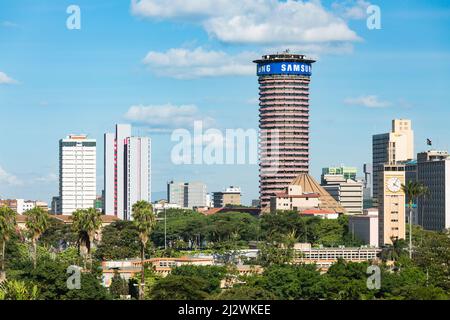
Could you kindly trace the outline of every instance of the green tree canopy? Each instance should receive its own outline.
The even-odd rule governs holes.
[[[49,224],[49,217],[47,213],[41,207],[36,207],[32,209],[25,212],[26,218],[26,223],[27,233],[32,242],[33,252],[33,262],[34,268],[36,268],[37,260],[37,242],[41,236],[46,230]]]
[[[100,260],[115,260],[137,258],[140,256],[140,248],[139,233],[137,228],[132,221],[117,221],[105,227],[102,231],[102,241],[98,246],[94,256]]]
[[[14,235],[16,224],[16,213],[8,207],[4,206],[0,206],[0,240],[1,250],[0,255],[1,253],[0,262],[0,281],[6,279],[5,267],[6,255],[6,244],[9,239]]]
[[[119,273],[116,271],[111,281],[110,288],[109,286],[109,291],[113,299],[120,299],[121,297],[129,294],[129,288],[128,281],[127,281],[121,277]]]
[[[186,265],[175,268],[172,272],[172,275],[201,278],[205,281],[206,286],[201,288],[201,289],[209,294],[216,293],[220,291],[220,285],[221,281],[226,277],[227,271],[226,267],[218,266],[201,266]]]
[[[271,292],[260,287],[253,287],[245,285],[238,285],[228,289],[215,296],[215,300],[233,300],[244,301],[273,300],[277,300],[277,297]]]
[[[167,277],[160,280],[154,285],[151,291],[150,296],[151,300],[203,300],[208,298],[208,293],[202,289],[207,288],[208,284],[204,279],[197,277],[174,275],[168,275]]]

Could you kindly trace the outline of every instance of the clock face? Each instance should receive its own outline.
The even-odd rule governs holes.
[[[401,180],[398,178],[390,178],[387,182],[387,187],[389,191],[396,193],[400,191],[401,189]]]

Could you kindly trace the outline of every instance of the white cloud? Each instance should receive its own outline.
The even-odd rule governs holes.
[[[215,37],[221,41],[231,43],[277,44],[282,45],[305,43],[350,42],[359,40],[357,34],[349,28],[345,20],[324,8],[318,0],[304,1],[252,0],[132,0],[131,10],[134,15],[153,19],[176,20],[190,20],[199,23],[211,37]]]
[[[253,97],[248,99],[244,102],[247,104],[252,105],[259,105],[260,102],[259,97]]]
[[[363,96],[355,98],[349,98],[344,101],[346,104],[350,105],[354,105],[361,106],[369,108],[383,108],[392,106],[392,103],[388,101],[383,101],[378,98],[378,96],[374,95],[369,95],[367,96]]]
[[[371,4],[370,2],[363,0],[342,0],[344,1],[334,2],[332,6],[336,13],[346,19],[350,19],[359,20],[365,19],[368,17],[367,13],[367,9]]]
[[[7,172],[0,166],[0,184],[4,184],[12,186],[18,186],[23,184],[23,183],[20,179],[13,175]]]
[[[54,173],[49,173],[49,174],[45,176],[37,177],[35,180],[35,182],[44,183],[51,183],[57,181],[58,181],[58,175]]]
[[[189,79],[201,77],[230,76],[252,75],[256,72],[252,60],[259,55],[255,53],[245,52],[234,55],[230,55],[221,51],[208,51],[200,47],[193,50],[178,48],[170,49],[165,52],[158,52],[152,51],[147,54],[143,61],[154,72],[158,75],[182,79]]]
[[[0,71],[0,85],[3,84],[17,84],[18,82],[10,77],[5,73]]]
[[[198,106],[192,105],[182,105],[178,106],[170,104],[164,105],[152,105],[146,106],[142,105],[132,106],[125,115],[125,118],[135,124],[148,127],[148,130],[152,132],[168,132],[174,129],[182,128],[189,129],[193,127],[195,121],[202,121],[204,127],[209,127],[214,124],[214,119],[203,114],[199,111]]]
[[[2,21],[0,24],[2,26],[8,28],[14,28],[19,26],[19,25],[10,21]]]

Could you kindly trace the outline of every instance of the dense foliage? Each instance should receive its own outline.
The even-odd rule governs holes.
[[[381,272],[381,288],[372,290],[367,287],[369,262],[359,263],[339,261],[330,267],[327,272],[320,272],[315,265],[293,264],[295,256],[293,246],[295,242],[309,242],[316,246],[358,245],[359,241],[350,235],[346,217],[335,220],[323,220],[316,218],[306,218],[290,212],[268,215],[258,218],[244,213],[225,213],[209,216],[186,210],[170,210],[166,212],[167,220],[158,219],[155,225],[146,205],[143,204],[144,216],[143,223],[118,221],[102,229],[100,242],[90,240],[98,226],[96,221],[73,228],[51,218],[33,245],[29,234],[20,233],[4,209],[2,226],[5,249],[4,259],[7,278],[0,287],[0,299],[25,300],[41,299],[54,300],[80,299],[85,300],[137,298],[164,300],[201,300],[206,299],[239,300],[271,300],[275,299],[298,300],[308,299],[315,300],[329,299],[335,300],[375,299],[408,300],[450,299],[450,238],[448,233],[426,231],[413,227],[413,257],[409,258],[407,242],[400,240],[383,249],[379,265]],[[201,252],[221,256],[224,261],[224,266],[199,266],[187,265],[175,268],[166,278],[159,275],[147,264],[142,278],[142,271],[128,281],[115,274],[108,290],[103,286],[100,263],[105,260],[139,259],[143,245],[145,250],[143,257],[168,256],[172,257]],[[261,252],[257,260],[246,262],[263,266],[262,272],[243,276],[238,273],[234,263],[238,249],[247,248],[256,243]],[[81,272],[81,288],[76,290],[68,289],[68,266],[83,266],[86,258],[79,252],[80,238],[92,249],[92,263]],[[167,250],[163,250],[165,225],[167,229]],[[140,283],[144,283],[143,291],[139,293]],[[148,242],[142,241],[147,235],[151,236]]]

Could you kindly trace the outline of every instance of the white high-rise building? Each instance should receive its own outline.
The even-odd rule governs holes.
[[[132,206],[137,202],[143,200],[151,202],[151,140],[147,137],[133,137],[131,133],[131,125],[123,124],[117,124],[115,133],[106,133],[104,137],[104,156],[104,194],[105,192],[104,206],[105,214],[112,215],[124,220],[131,220],[132,214]]]
[[[59,214],[70,215],[75,211],[79,209],[83,209],[92,208],[96,195],[96,139],[90,139],[85,135],[70,135],[65,139],[61,139],[59,143],[60,152],[59,171],[59,192],[60,210]]]

